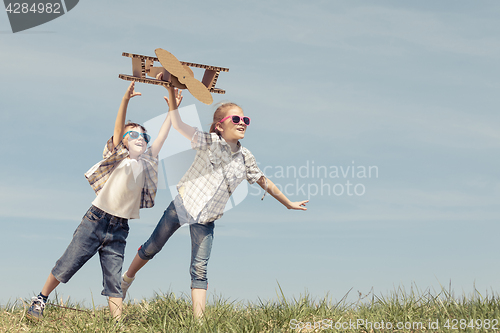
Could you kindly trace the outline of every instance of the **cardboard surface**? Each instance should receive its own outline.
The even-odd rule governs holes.
[[[189,73],[176,57],[169,52],[158,47],[155,51],[159,61],[166,70],[171,73],[172,77],[171,80],[175,76],[181,85],[185,85],[189,92],[197,99],[203,103],[208,104],[213,104],[213,99],[209,91],[205,85],[196,79]],[[172,82],[175,86],[173,79]]]
[[[167,88],[171,86],[171,82],[164,81],[155,79],[146,78],[142,78],[129,75],[121,74],[119,74],[119,78],[128,81],[132,81],[149,84],[165,86],[163,87]]]
[[[204,76],[202,80],[202,83],[209,89],[213,88],[213,87],[215,84],[214,79],[218,76],[218,72],[217,71],[209,70],[205,70]]]
[[[213,103],[213,99],[210,93],[224,94],[225,90],[215,87],[220,72],[229,72],[228,68],[179,61],[176,57],[166,50],[160,48],[155,50],[157,57],[126,53],[122,53],[123,56],[132,58],[132,75],[120,74],[119,78],[130,81],[134,81],[148,84],[161,85],[167,88],[173,86],[182,89],[187,89],[196,98],[207,105]],[[196,79],[193,72],[190,67],[205,69],[204,75],[201,82]],[[157,80],[156,77],[159,73],[163,73],[163,80]],[[159,62],[163,67],[155,67],[153,62]],[[146,75],[152,77],[147,79]]]

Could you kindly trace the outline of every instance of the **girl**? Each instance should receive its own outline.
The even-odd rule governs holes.
[[[291,202],[271,181],[267,179],[257,165],[255,158],[249,150],[241,146],[239,140],[243,139],[251,119],[243,115],[243,110],[234,103],[221,104],[215,111],[209,134],[182,122],[174,99],[164,97],[169,107],[172,126],[191,142],[192,148],[197,150],[195,160],[177,186],[179,193],[166,210],[149,239],[141,246],[127,271],[123,274],[122,283],[123,297],[140,269],[159,252],[170,237],[182,224],[189,223],[192,244],[191,267],[191,291],[194,317],[201,318],[205,308],[207,284],[207,266],[212,246],[214,226],[214,222],[222,216],[227,201],[238,185],[245,179],[251,184],[257,182],[261,187],[289,209],[308,210],[305,206],[308,201]]]

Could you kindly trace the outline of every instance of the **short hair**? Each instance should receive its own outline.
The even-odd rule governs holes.
[[[140,127],[144,133],[147,133],[147,131],[143,125],[133,122],[129,120],[128,120],[125,125],[124,128],[131,127]]]

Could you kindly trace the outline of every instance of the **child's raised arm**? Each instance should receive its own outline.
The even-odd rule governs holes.
[[[172,126],[180,133],[189,140],[192,139],[195,132],[195,128],[185,123],[181,120],[180,115],[178,109],[178,105],[174,96],[177,96],[177,88],[169,87],[169,94],[170,98],[164,97],[169,106],[169,113],[171,116]]]
[[[297,202],[291,202],[276,186],[272,181],[263,176],[257,182],[261,187],[286,207],[289,209],[300,210],[307,210],[306,205],[310,200],[306,200]]]
[[[113,136],[113,148],[119,145],[122,139],[124,132],[125,122],[128,104],[130,98],[141,95],[141,92],[135,92],[134,87],[135,82],[131,82],[123,98],[119,108],[115,123],[114,131]]]
[[[169,99],[165,95],[164,97],[169,107],[169,112],[171,119],[173,127],[184,136],[191,141],[192,138],[195,132],[194,128],[184,123],[181,119],[178,110],[178,106],[180,102],[179,100],[177,104],[178,93],[178,89],[170,85],[169,89]],[[161,71],[155,78],[162,81],[163,75]],[[181,98],[182,101],[182,95]]]
[[[169,133],[172,122],[171,119],[172,117],[169,111],[165,120],[160,129],[158,136],[152,144],[151,149],[153,157],[156,157],[159,153]],[[183,98],[181,92],[177,89],[171,92],[169,88],[170,99],[165,98],[169,106],[170,111],[171,109],[171,105],[177,109],[181,102]]]

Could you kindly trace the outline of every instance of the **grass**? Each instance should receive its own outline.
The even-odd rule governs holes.
[[[484,296],[477,292],[468,297],[455,297],[452,291],[442,290],[436,293],[422,292],[413,287],[409,292],[400,287],[386,296],[378,296],[372,293],[364,296],[360,294],[356,302],[346,302],[346,296],[337,302],[332,302],[328,297],[318,300],[313,299],[307,294],[291,299],[286,299],[280,287],[280,294],[275,301],[261,301],[254,303],[235,302],[221,297],[216,297],[209,301],[203,320],[197,321],[192,316],[190,299],[186,297],[178,297],[171,293],[158,295],[152,299],[136,303],[127,302],[124,306],[124,319],[119,325],[110,317],[107,308],[103,307],[84,308],[69,301],[46,307],[44,320],[36,322],[26,318],[26,311],[29,305],[29,300],[21,300],[7,305],[0,309],[0,332],[179,332],[458,332],[500,332],[500,299],[498,295]]]

